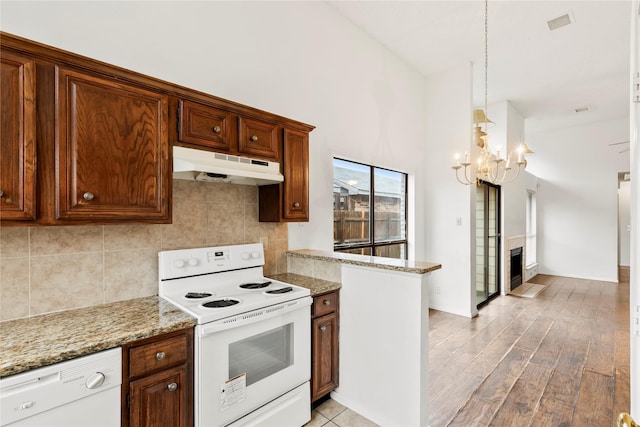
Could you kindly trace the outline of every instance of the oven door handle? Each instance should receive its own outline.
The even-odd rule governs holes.
[[[283,315],[283,314],[309,307],[312,303],[312,297],[302,298],[252,311],[201,325],[197,329],[199,330],[198,335],[202,337],[218,332],[262,321],[271,318]]]

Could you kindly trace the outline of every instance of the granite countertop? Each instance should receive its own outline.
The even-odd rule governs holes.
[[[322,260],[339,263],[397,271],[412,273],[423,274],[431,272],[442,268],[441,264],[382,257],[361,255],[339,252],[332,252],[308,249],[288,251],[286,255],[297,257]]]
[[[284,273],[270,276],[272,279],[288,283],[309,289],[312,297],[318,295],[333,291],[341,287],[340,283],[295,274],[289,273]]]
[[[0,377],[3,377],[112,348],[134,341],[169,332],[195,326],[196,320],[170,303],[156,296],[152,296],[47,314],[26,318],[0,322]]]

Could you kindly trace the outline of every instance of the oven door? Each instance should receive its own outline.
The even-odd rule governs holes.
[[[196,358],[195,381],[196,392],[195,411],[196,426],[224,426],[250,413],[310,380],[310,306],[312,299],[307,297],[213,322],[196,326]],[[303,404],[310,408],[308,399]],[[310,418],[310,409],[304,410]],[[296,425],[303,425],[308,419]]]

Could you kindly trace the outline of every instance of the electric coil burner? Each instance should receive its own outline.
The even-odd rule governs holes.
[[[232,299],[227,298],[223,299],[217,299],[212,301],[206,302],[202,304],[203,307],[212,308],[220,308],[229,307],[239,303],[241,302],[236,299]]]
[[[159,295],[197,319],[194,335],[194,423],[196,427],[237,427],[251,425],[275,425],[285,427],[298,427],[310,421],[310,387],[311,347],[310,308],[312,300],[308,289],[263,277],[264,254],[262,244],[251,244],[159,252]]]
[[[261,289],[266,287],[270,285],[271,284],[270,280],[265,282],[259,283],[249,283],[241,284],[239,287],[243,289]]]

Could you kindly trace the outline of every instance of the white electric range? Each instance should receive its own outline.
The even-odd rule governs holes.
[[[194,383],[195,387],[195,425],[200,426],[272,425],[298,427],[310,420],[309,386],[310,372],[310,306],[312,301],[309,289],[265,278],[263,274],[264,252],[262,243],[165,251],[159,253],[159,295],[196,318]]]

